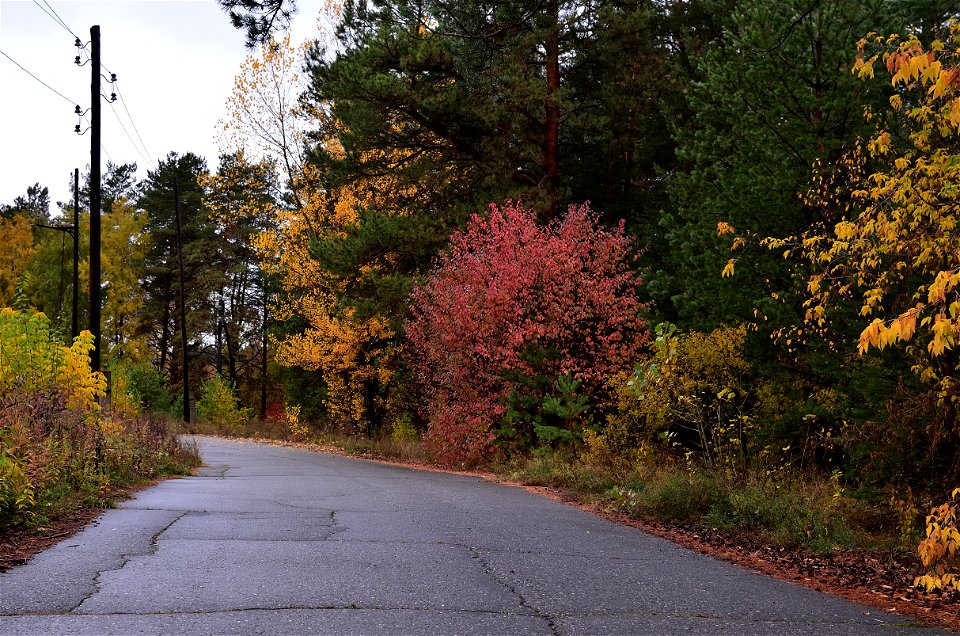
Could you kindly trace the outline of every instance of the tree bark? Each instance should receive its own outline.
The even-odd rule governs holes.
[[[559,141],[560,113],[559,92],[561,84],[560,67],[560,45],[559,0],[552,0],[546,4],[551,23],[551,27],[544,42],[545,52],[547,95],[545,106],[545,136],[543,142],[543,156],[544,174],[543,185],[546,191],[546,202],[544,220],[549,221],[557,216],[559,205]]]

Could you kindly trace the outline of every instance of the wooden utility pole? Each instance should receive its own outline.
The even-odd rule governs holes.
[[[223,322],[225,318],[225,305],[223,297],[221,293],[216,310],[216,339],[215,343],[216,349],[216,371],[218,376],[222,376],[222,340]]]
[[[98,24],[90,28],[91,38],[91,131],[90,204],[90,247],[89,270],[89,327],[94,340],[94,346],[90,356],[91,371],[101,370],[101,242],[101,174],[100,170],[101,120],[101,67],[100,28]]]
[[[182,376],[183,380],[183,409],[184,420],[187,424],[191,421],[188,348],[185,303],[183,250],[179,190],[178,182],[174,180],[175,218],[176,242],[179,279],[180,327],[182,344],[183,366]]]
[[[269,298],[268,294],[266,273],[262,273],[262,295],[263,307],[262,332],[261,383],[260,408],[260,418],[265,420],[267,403],[267,383],[268,361],[268,302]]]
[[[75,167],[74,180],[74,209],[73,232],[73,283],[72,306],[72,325],[71,336],[73,340],[79,335],[78,312],[79,286],[79,174],[79,169]]]

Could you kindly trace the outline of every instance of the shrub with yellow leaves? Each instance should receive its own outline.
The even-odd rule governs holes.
[[[283,416],[284,420],[288,425],[291,439],[295,441],[303,441],[307,439],[310,432],[308,427],[299,420],[301,410],[299,406],[291,406],[289,405],[284,408]]]
[[[136,418],[136,403],[130,398],[124,376],[118,376],[115,409],[103,414],[98,401],[106,389],[105,375],[91,371],[89,357],[94,338],[85,330],[69,347],[59,343],[51,332],[49,321],[42,313],[14,311],[8,307],[0,310],[0,529],[28,520],[40,510],[49,515],[58,499],[72,499],[77,493],[96,498],[106,494],[110,485],[174,470],[182,470],[200,459],[183,451],[163,420]]]
[[[916,578],[914,583],[915,587],[921,587],[929,591],[940,590],[952,590],[960,593],[960,531],[957,524],[960,501],[960,487],[951,492],[951,500],[932,509],[926,520],[926,538],[918,545],[918,553],[927,573]]]
[[[99,411],[98,398],[105,394],[106,380],[102,372],[91,372],[89,354],[93,347],[93,337],[89,331],[83,331],[69,347],[61,346],[51,335],[49,320],[41,313],[21,312],[4,307],[0,312],[0,390],[9,391],[16,389],[30,391],[53,389],[64,394],[69,408],[89,414],[94,414]]]
[[[747,332],[743,326],[719,328],[709,333],[681,332],[672,324],[665,323],[657,326],[651,355],[640,362],[632,374],[619,376],[612,382],[618,398],[618,410],[605,432],[603,440],[592,440],[599,447],[612,445],[623,449],[638,448],[658,438],[669,445],[698,454],[710,465],[738,470],[746,467],[748,437],[754,425],[748,412],[751,398],[744,379],[750,367],[742,355]]]

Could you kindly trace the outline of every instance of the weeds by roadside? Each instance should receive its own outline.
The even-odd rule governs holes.
[[[544,486],[564,491],[571,497],[632,518],[649,519],[729,533],[747,533],[770,545],[807,548],[821,555],[836,549],[859,548],[912,552],[922,529],[911,526],[907,534],[887,521],[893,517],[885,504],[858,500],[841,490],[834,479],[813,474],[778,474],[775,480],[757,476],[734,479],[718,470],[682,462],[655,462],[649,458],[616,462],[590,462],[564,451],[541,448],[527,455],[497,456],[479,468],[523,485]],[[433,464],[431,456],[420,440],[390,436],[370,438],[309,430],[307,435],[291,433],[291,427],[281,422],[250,421],[229,430],[205,421],[184,426],[182,432],[221,435],[312,444],[323,447],[335,447],[345,454],[428,466]]]
[[[104,410],[99,402],[106,390],[105,375],[90,370],[88,353],[92,346],[92,336],[85,331],[66,347],[51,334],[49,322],[42,313],[18,312],[7,308],[0,310],[0,532],[15,526],[38,526],[65,511],[84,506],[106,506],[121,488],[168,474],[184,473],[200,463],[196,450],[179,445],[164,417],[139,413],[139,404],[134,402],[121,383],[115,388],[116,408]]]

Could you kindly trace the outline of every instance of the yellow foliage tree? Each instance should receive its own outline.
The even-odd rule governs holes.
[[[0,258],[0,306],[11,305],[21,273],[27,268],[34,251],[32,229],[30,220],[21,215],[15,215],[9,219],[0,219],[0,244],[3,248]]]
[[[272,207],[272,220],[251,240],[265,273],[278,281],[280,289],[272,311],[275,320],[300,321],[306,325],[300,332],[274,340],[276,362],[321,373],[327,385],[327,412],[347,425],[359,425],[369,414],[372,386],[387,386],[393,377],[399,352],[396,334],[389,317],[377,313],[363,314],[342,301],[346,289],[380,268],[391,268],[393,256],[387,253],[379,263],[370,263],[346,276],[330,272],[310,252],[317,241],[342,238],[359,224],[362,209],[374,209],[394,215],[406,215],[405,202],[416,196],[416,187],[400,183],[387,173],[332,188],[321,171],[304,159],[305,130],[339,131],[341,126],[330,120],[329,108],[303,108],[298,99],[306,87],[300,74],[306,47],[293,45],[289,37],[267,45],[243,62],[227,105],[228,115],[223,122],[223,145],[255,157],[275,156],[293,205]],[[330,157],[343,158],[343,151],[336,136],[318,141]],[[246,214],[241,206],[232,208],[224,203],[216,206],[224,218]],[[340,12],[340,3],[328,2],[319,17],[334,19]],[[226,192],[229,184],[212,180],[204,185],[216,192]],[[410,154],[398,149],[389,157],[400,162]],[[382,401],[383,391],[377,391],[376,400]]]
[[[143,231],[147,222],[146,213],[132,205],[124,198],[115,202],[110,213],[102,216],[102,231],[101,254],[103,277],[105,283],[102,331],[109,359],[113,360],[124,359],[139,361],[148,359],[148,348],[144,339],[136,333],[137,322],[134,318],[144,304],[144,291],[140,282],[144,276],[142,270],[150,245],[150,236]]]
[[[321,372],[327,385],[327,410],[334,418],[357,425],[363,420],[365,411],[365,383],[374,380],[383,386],[390,382],[398,349],[393,343],[394,333],[385,317],[377,315],[361,318],[353,308],[341,306],[337,299],[352,280],[334,276],[311,256],[310,249],[314,239],[341,236],[359,221],[358,207],[377,204],[381,192],[390,190],[389,183],[372,183],[331,190],[324,189],[320,182],[322,176],[311,166],[307,166],[298,181],[305,205],[299,210],[278,209],[275,226],[255,237],[254,243],[266,271],[279,279],[282,291],[274,309],[274,316],[279,320],[302,319],[307,325],[303,331],[275,341],[277,361],[282,364]]]
[[[944,40],[923,44],[916,35],[880,37],[870,33],[861,43],[853,72],[866,80],[873,79],[879,63],[885,68],[894,91],[888,113],[866,112],[867,119],[876,123],[876,133],[832,171],[820,166],[816,176],[820,186],[814,202],[833,209],[833,225],[815,228],[799,237],[763,239],[768,247],[807,261],[812,269],[807,279],[806,329],[827,332],[832,310],[843,304],[853,304],[867,323],[861,330],[857,344],[858,352],[901,346],[918,377],[927,384],[944,412],[945,428],[937,435],[956,439],[960,433],[956,412],[960,396],[958,343],[960,339],[960,69],[960,22],[953,20]],[[960,587],[956,569],[960,538],[957,526],[957,501],[960,489],[954,489],[951,501],[933,509],[927,519],[927,536],[917,550],[929,573],[917,579],[915,584],[931,590]],[[719,224],[718,235],[734,233],[732,226]],[[735,259],[731,260],[723,274],[732,275]],[[744,246],[739,237],[732,248]]]
[[[220,147],[224,150],[245,151],[255,157],[277,156],[296,206],[301,208],[300,178],[305,162],[305,132],[312,116],[300,106],[299,97],[306,88],[300,74],[304,61],[307,44],[293,45],[288,34],[280,41],[271,41],[246,58],[235,78],[233,90],[226,104],[228,115],[221,123]]]
[[[955,350],[960,333],[960,201],[960,53],[960,25],[952,21],[948,41],[935,41],[924,47],[916,36],[869,37],[860,42],[860,54],[852,71],[865,79],[873,78],[877,62],[883,62],[895,90],[888,113],[866,112],[867,119],[876,123],[876,133],[865,144],[851,151],[837,167],[818,166],[809,203],[827,208],[824,215],[834,220],[799,236],[762,239],[763,245],[809,264],[804,327],[796,327],[794,338],[804,338],[803,330],[827,332],[832,308],[855,302],[860,316],[871,321],[862,328],[857,346],[860,353],[902,344],[916,374],[933,388],[942,404],[960,399],[957,380],[958,358]],[[734,234],[734,227],[720,222],[717,235]],[[735,251],[746,245],[745,237],[736,237],[731,249]],[[736,259],[731,259],[722,275],[733,275]],[[879,168],[869,173],[868,162]]]

